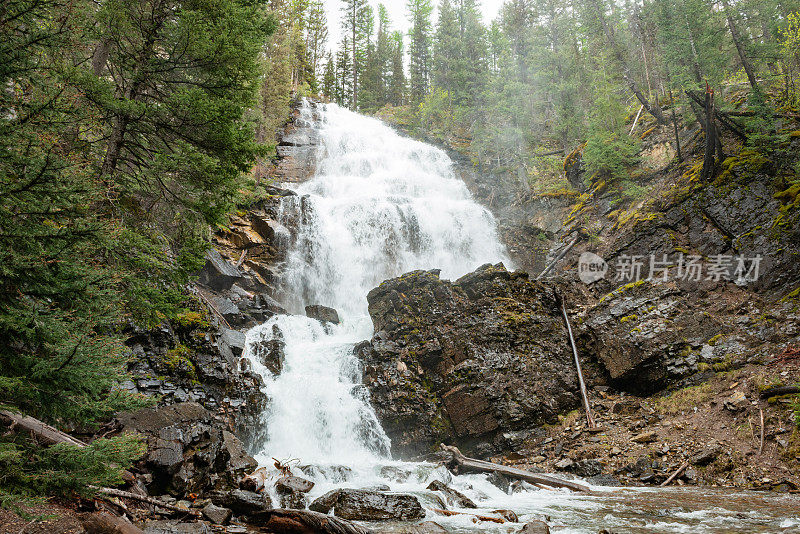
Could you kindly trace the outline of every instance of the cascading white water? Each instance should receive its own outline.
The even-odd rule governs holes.
[[[286,199],[286,217],[302,216],[299,233],[288,254],[282,299],[289,310],[300,314],[306,304],[322,304],[339,310],[341,325],[325,325],[300,315],[277,316],[248,333],[248,346],[280,336],[286,344],[284,370],[275,377],[254,358],[253,365],[264,376],[270,404],[266,420],[268,438],[262,449],[266,458],[300,458],[305,462],[350,464],[388,457],[389,443],[376,418],[360,380],[359,364],[353,353],[353,345],[372,336],[372,325],[367,312],[366,294],[384,280],[415,269],[441,269],[443,277],[458,277],[487,262],[509,261],[496,234],[494,216],[472,200],[466,187],[454,174],[451,160],[438,148],[403,137],[379,121],[331,105],[317,106],[320,151],[316,176],[295,188],[299,196]],[[301,109],[301,124],[313,123],[311,104],[305,103]]]

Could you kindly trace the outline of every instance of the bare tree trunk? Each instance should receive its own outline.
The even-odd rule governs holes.
[[[560,303],[562,314],[565,324],[576,367],[580,391],[587,421],[588,429],[596,428],[596,424],[592,413],[587,389],[585,383],[580,363],[579,356],[572,329],[563,299],[556,293],[557,298]]]
[[[702,171],[702,180],[706,181],[713,176],[715,169],[715,154],[717,147],[717,139],[714,112],[714,97],[713,90],[707,88],[705,99],[705,119],[706,129],[705,127],[706,141],[705,153]]]
[[[757,79],[752,65],[744,48],[743,42],[732,16],[728,0],[722,0],[722,3],[731,36],[738,53],[740,60],[745,71],[752,89],[755,91],[759,90]]]
[[[467,472],[476,472],[491,473],[495,472],[512,478],[522,480],[534,484],[540,484],[546,486],[566,488],[576,491],[585,492],[590,492],[589,488],[581,484],[542,474],[534,473],[516,468],[465,457],[457,447],[440,444],[440,448],[444,451],[450,453],[452,457],[452,461],[457,467],[462,468]]]
[[[5,419],[7,423],[14,427],[30,432],[39,440],[48,445],[60,443],[64,443],[80,447],[86,447],[85,443],[76,439],[41,421],[32,417],[4,410],[0,410],[0,419]]]

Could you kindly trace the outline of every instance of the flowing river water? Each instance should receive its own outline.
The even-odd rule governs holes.
[[[633,489],[594,487],[591,496],[531,488],[508,495],[479,475],[452,476],[445,468],[426,463],[411,463],[391,459],[389,440],[370,405],[367,389],[361,384],[360,363],[352,352],[355,344],[371,337],[374,331],[367,310],[366,294],[384,280],[417,269],[441,269],[442,278],[454,279],[490,262],[513,267],[498,237],[492,214],[472,200],[464,183],[455,176],[448,155],[434,147],[401,136],[381,122],[332,105],[302,104],[298,123],[318,139],[317,172],[308,182],[292,185],[298,196],[284,198],[283,217],[300,221],[297,235],[289,240],[281,299],[292,315],[278,315],[248,332],[246,356],[263,377],[269,404],[263,418],[266,438],[256,457],[262,465],[271,466],[273,459],[297,459],[296,474],[315,480],[311,500],[332,489],[389,486],[391,491],[415,494],[426,509],[439,507],[435,495],[424,488],[436,478],[474,499],[480,509],[465,511],[490,515],[493,509],[511,509],[524,520],[547,517],[553,532],[597,532],[603,527],[619,532],[800,532],[800,502],[795,496],[776,496],[739,491],[701,488]],[[517,532],[519,524],[474,523],[468,515],[443,517],[429,510],[427,516],[452,532]],[[278,339],[285,342],[283,372],[275,376],[252,355],[258,344]],[[304,305],[319,304],[338,309],[340,325],[323,324],[303,315]]]

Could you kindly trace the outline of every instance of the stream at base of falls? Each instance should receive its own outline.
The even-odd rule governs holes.
[[[367,309],[366,294],[385,280],[416,269],[440,269],[442,278],[455,279],[488,262],[513,267],[498,237],[492,214],[472,200],[465,185],[456,177],[447,154],[429,145],[402,137],[381,122],[332,105],[303,102],[297,122],[301,133],[317,140],[317,171],[309,181],[291,186],[299,195],[283,199],[282,216],[288,221],[300,221],[296,235],[290,237],[279,298],[292,315],[278,315],[249,331],[244,355],[264,380],[264,389],[269,401],[263,419],[265,438],[254,455],[261,465],[271,467],[275,459],[291,462],[293,473],[316,482],[308,500],[338,488],[374,488],[415,495],[428,511],[425,520],[437,522],[451,532],[517,532],[522,524],[473,522],[473,515],[442,516],[430,510],[442,507],[435,494],[425,488],[437,479],[475,500],[479,508],[461,511],[486,515],[497,509],[513,510],[522,520],[545,519],[553,532],[597,532],[604,527],[612,532],[800,532],[800,502],[796,497],[712,488],[686,487],[662,489],[594,487],[589,495],[524,486],[510,496],[480,475],[453,475],[441,465],[395,461],[391,456],[391,444],[369,402],[368,390],[361,382],[361,365],[352,350],[355,344],[372,337],[373,327]],[[324,305],[338,310],[341,324],[323,323],[302,315],[305,305]],[[264,349],[280,345],[282,371],[274,376],[260,360]],[[377,532],[402,531],[396,523],[369,524]]]

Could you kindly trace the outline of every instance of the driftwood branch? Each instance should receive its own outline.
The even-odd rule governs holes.
[[[126,498],[134,500],[175,512],[197,516],[200,516],[200,511],[182,508],[165,503],[157,499],[125,491],[111,488],[91,486],[89,487],[103,494],[114,496],[122,498]]]
[[[534,484],[562,488],[566,488],[575,491],[588,492],[591,490],[586,486],[581,484],[542,474],[534,473],[513,467],[493,463],[471,458],[465,457],[457,447],[440,444],[441,450],[451,454],[452,460],[459,468],[474,472],[491,473],[496,472],[510,478],[522,480]]]
[[[689,462],[684,462],[680,467],[667,478],[664,482],[659,485],[662,487],[667,486],[684,472],[689,466]]]
[[[760,441],[758,454],[761,455],[763,450],[764,445],[765,431],[765,423],[763,409],[759,409],[760,417]]]
[[[482,521],[485,521],[503,524],[507,521],[502,518],[497,517],[485,516],[477,515],[464,512],[451,511],[435,508],[430,509],[437,513],[445,516],[466,515],[474,517]]]
[[[8,424],[13,425],[15,428],[30,432],[41,442],[50,445],[61,443],[65,443],[79,447],[85,447],[86,443],[76,439],[61,431],[35,418],[25,415],[5,410],[0,410],[0,418],[6,420]]]
[[[372,531],[342,519],[324,514],[307,510],[270,509],[249,516],[248,523],[255,526],[264,527],[270,532],[281,534],[372,534]]]
[[[248,249],[244,249],[241,254],[235,265],[238,269],[240,267],[246,258],[248,251]]]
[[[579,387],[586,416],[588,428],[595,428],[596,424],[592,413],[587,389],[585,383],[580,363],[579,356],[572,329],[563,299],[557,294],[566,328],[576,367],[578,379]]]

